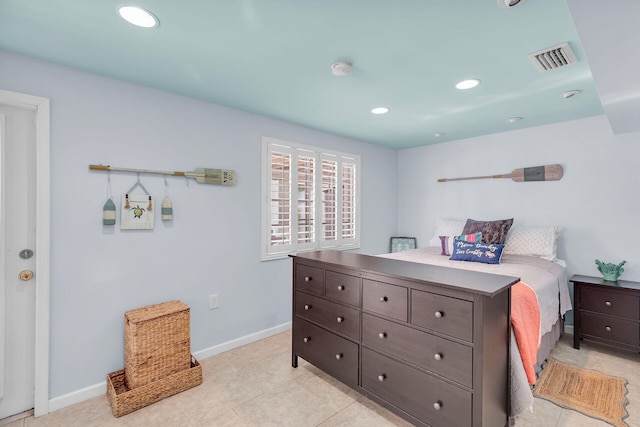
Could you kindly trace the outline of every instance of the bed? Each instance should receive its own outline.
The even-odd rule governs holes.
[[[508,236],[515,236],[515,240],[507,241],[498,264],[490,264],[476,262],[453,260],[448,256],[443,256],[444,247],[440,245],[381,255],[382,257],[420,263],[503,275],[520,277],[522,284],[533,291],[538,310],[532,313],[525,310],[524,316],[540,316],[535,322],[530,322],[527,318],[519,320],[530,323],[539,323],[539,328],[536,334],[537,348],[533,348],[534,372],[539,371],[542,363],[561,335],[563,327],[563,316],[571,307],[565,263],[555,258],[558,228],[537,227],[529,229],[516,229]],[[511,419],[533,407],[533,397],[530,384],[535,382],[535,373],[531,376],[531,368],[525,369],[523,362],[524,352],[520,350],[516,333],[512,331],[511,338],[510,371],[511,380],[510,401],[510,415]],[[533,246],[541,247],[540,236],[550,235],[550,244],[542,244],[549,249],[539,250],[532,250],[531,238],[535,235],[537,241]],[[516,306],[520,300],[512,297],[512,324],[517,320],[513,317],[517,314]],[[437,233],[444,232],[441,228]]]

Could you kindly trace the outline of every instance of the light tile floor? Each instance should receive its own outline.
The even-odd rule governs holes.
[[[38,418],[29,417],[6,425],[10,427],[76,427],[118,426],[189,427],[261,426],[378,427],[397,426],[406,427],[411,425],[350,388],[345,386],[300,358],[299,369],[291,369],[290,332],[286,332],[200,361],[203,368],[203,384],[119,418],[113,417],[106,396],[100,396]],[[573,349],[570,334],[559,342],[552,355],[559,360],[598,370],[611,375],[622,376],[629,380],[629,416],[626,420],[630,427],[640,426],[640,359],[637,354],[620,352],[585,343],[580,351]],[[573,411],[560,408],[544,400],[536,399],[533,412],[522,415],[515,425],[526,427],[591,427],[609,425]]]

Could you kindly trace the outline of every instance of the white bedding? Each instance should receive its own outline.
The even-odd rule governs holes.
[[[519,277],[526,284],[534,290],[537,296],[540,307],[540,334],[543,335],[551,330],[558,319],[558,314],[563,315],[572,308],[568,286],[568,282],[565,268],[557,263],[530,256],[503,254],[500,264],[488,264],[464,261],[451,261],[448,256],[442,256],[440,247],[428,247],[405,251],[379,255],[383,257],[468,270]]]

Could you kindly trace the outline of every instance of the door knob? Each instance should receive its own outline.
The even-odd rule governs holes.
[[[24,270],[19,273],[19,279],[22,281],[28,281],[32,279],[34,275],[34,274],[32,271],[28,270]]]

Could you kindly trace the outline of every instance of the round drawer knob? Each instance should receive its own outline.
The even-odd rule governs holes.
[[[381,382],[382,382],[386,379],[386,375],[384,374],[382,374],[378,376],[378,380]]]
[[[342,353],[338,353],[338,355],[337,353],[335,357],[337,361],[338,360],[339,360],[343,358],[343,354]]]
[[[606,326],[605,329],[607,332],[611,332],[612,328],[610,326]]]
[[[434,359],[438,361],[442,360],[443,356],[441,353],[435,353],[434,355]]]
[[[304,279],[305,282],[310,282],[312,279],[312,277],[308,276],[307,275]]]
[[[339,291],[344,291],[345,289],[346,288],[342,285],[338,285],[337,287]]]
[[[388,335],[384,332],[382,332],[378,334],[379,338],[381,339],[385,339],[387,336]]]
[[[605,304],[605,306],[610,307],[612,306],[612,303],[610,301],[606,301]]]
[[[336,320],[338,323],[342,323],[344,321],[344,317],[340,316],[339,317],[338,316]]]
[[[384,296],[380,297],[379,301],[382,302],[386,302],[388,301],[388,297]]]
[[[434,314],[436,318],[440,318],[444,317],[444,313],[441,311],[436,311]]]
[[[305,304],[304,307],[305,310],[307,311],[311,309],[311,305],[307,304]]]
[[[308,343],[311,339],[310,337],[304,337],[303,340],[304,343]]]
[[[442,402],[438,401],[434,403],[433,406],[435,410],[440,410],[442,407]]]

